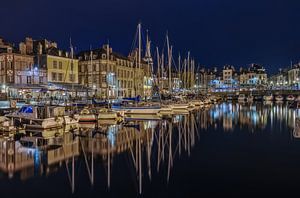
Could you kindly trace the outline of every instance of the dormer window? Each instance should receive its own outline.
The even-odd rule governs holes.
[[[102,54],[102,59],[106,59],[106,54]]]

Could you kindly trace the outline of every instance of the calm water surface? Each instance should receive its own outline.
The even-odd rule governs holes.
[[[19,142],[5,139],[0,140],[0,197],[131,197],[171,197],[230,196],[297,195],[299,191],[300,177],[300,134],[294,133],[295,118],[300,112],[288,108],[286,104],[237,104],[223,103],[215,105],[208,109],[202,109],[188,115],[177,116],[159,121],[132,122],[121,125],[101,125],[101,130],[93,131],[93,125],[80,125],[71,133],[64,130],[47,131],[46,135],[56,134],[56,138],[50,141],[57,146],[52,146],[47,149],[40,149],[24,147]]]

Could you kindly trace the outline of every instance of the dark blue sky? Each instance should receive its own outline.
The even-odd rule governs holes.
[[[300,0],[294,0],[186,0],[182,1],[176,0],[86,0],[80,1],[72,0],[28,0],[24,1],[16,0],[1,1],[0,10],[0,35],[9,41],[17,42],[28,36],[35,38],[46,38],[57,41],[60,47],[65,48],[69,47],[69,37],[72,37],[73,45],[79,49],[89,49],[90,44],[94,47],[99,47],[109,39],[111,44],[114,49],[128,55],[136,29],[136,25],[139,21],[143,22],[143,27],[149,29],[154,45],[162,46],[167,29],[174,46],[175,53],[189,51],[201,65],[221,67],[225,64],[232,64],[238,68],[254,62],[262,64],[271,72],[275,72],[280,67],[291,65],[290,61],[296,62],[300,61]]]

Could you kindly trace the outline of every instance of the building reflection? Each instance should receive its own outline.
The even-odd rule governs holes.
[[[75,192],[76,188],[81,180],[78,176],[77,172],[79,166],[83,161],[91,184],[93,187],[95,177],[103,177],[103,175],[95,175],[95,166],[100,167],[95,163],[101,163],[106,173],[107,187],[109,189],[111,185],[111,181],[118,178],[112,178],[114,167],[127,165],[129,171],[136,173],[136,177],[131,178],[137,182],[137,192],[142,194],[144,179],[151,179],[154,173],[165,174],[167,183],[170,179],[174,164],[174,160],[184,154],[191,155],[191,149],[195,144],[197,136],[199,139],[199,123],[195,120],[200,118],[198,114],[191,114],[187,115],[178,115],[168,119],[159,121],[135,121],[120,125],[102,125],[98,128],[78,125],[78,128],[67,132],[63,129],[60,131],[47,131],[47,147],[27,146],[17,141],[6,139],[0,139],[0,171],[6,174],[8,179],[20,175],[19,179],[24,181],[30,178],[48,176],[60,170],[66,171],[67,178],[71,188],[71,192]],[[119,164],[114,166],[114,158],[119,155],[123,155],[127,156],[127,163]]]
[[[262,103],[255,103],[251,104],[243,103],[223,103],[215,105],[213,108],[200,112],[201,116],[200,117],[201,120],[200,125],[201,128],[206,129],[209,127],[219,127],[227,131],[232,131],[236,128],[246,128],[250,131],[254,132],[258,129],[265,129],[269,123],[271,128],[276,124],[284,123],[288,128],[293,129],[295,125],[295,118],[299,115],[299,111],[289,108],[288,104],[282,103],[272,103],[268,104]]]

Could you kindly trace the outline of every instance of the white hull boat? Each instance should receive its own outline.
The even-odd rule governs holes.
[[[143,114],[130,114],[125,116],[125,120],[129,121],[134,120],[161,120],[161,117],[157,115],[153,114],[151,115],[150,113],[149,115]]]
[[[45,119],[31,119],[29,124],[24,124],[25,130],[35,129],[39,130],[38,129],[44,130],[47,129],[58,128],[62,128],[63,123],[64,123],[62,118],[47,118]]]
[[[283,101],[283,97],[281,95],[277,95],[275,98],[275,100],[279,102]]]
[[[295,97],[292,95],[288,95],[290,96],[287,96],[286,100],[291,102],[294,101],[295,101]]]
[[[246,98],[247,97],[243,94],[240,94],[238,97],[238,102],[245,102]]]
[[[127,107],[123,106],[125,107],[113,107],[113,110],[118,111],[124,111],[124,114],[134,114],[151,115],[157,115],[159,112],[161,108],[160,106],[131,106]]]
[[[170,105],[173,110],[179,110],[186,109],[186,111],[189,107],[189,104],[174,104]]]
[[[165,106],[167,107],[162,107],[159,112],[159,114],[164,115],[172,115],[174,113],[172,108],[169,106]]]
[[[267,95],[269,96],[265,96],[263,97],[264,101],[272,101],[273,100],[273,96],[271,95]]]
[[[85,108],[80,112],[79,117],[79,122],[85,122],[90,123],[97,122],[97,118],[95,114],[90,111],[89,109]]]

